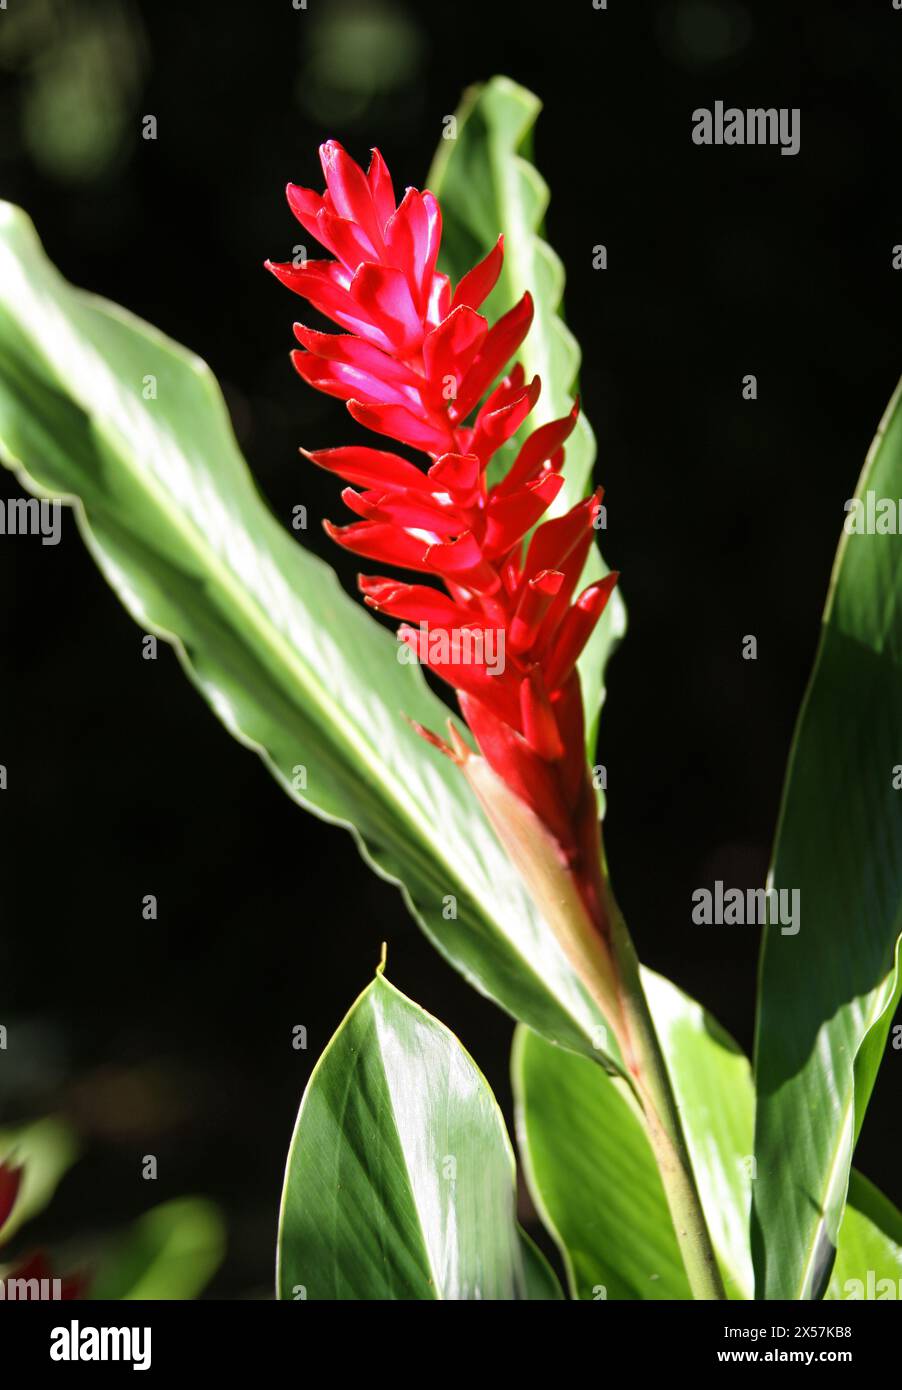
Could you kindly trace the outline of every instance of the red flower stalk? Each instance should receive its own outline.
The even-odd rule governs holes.
[[[319,150],[327,186],[323,195],[289,184],[287,201],[298,220],[336,259],[266,265],[281,281],[347,332],[329,335],[295,323],[300,349],[291,354],[297,371],[313,387],[344,400],[354,420],[429,457],[425,470],[394,452],[357,446],[311,452],[306,457],[349,482],[341,497],[359,520],[340,528],[326,523],[328,535],[361,557],[425,575],[443,585],[360,576],[366,604],[403,622],[398,634],[422,662],[455,688],[463,715],[488,765],[543,824],[595,925],[607,930],[601,895],[599,830],[595,798],[584,752],[584,716],[577,661],[617,582],[613,573],[574,596],[590,547],[602,492],[537,525],[561,490],[565,443],[577,420],[578,404],[563,418],[538,427],[525,439],[504,479],[489,488],[485,472],[495,453],[519,430],[539,398],[540,380],[526,381],[522,365],[509,366],[530,328],[534,308],[528,293],[491,327],[479,309],[498,279],[503,259],[503,238],[455,287],[436,269],[441,233],[441,211],[433,194],[409,188],[397,207],[390,175],[377,149],[365,174],[335,140]],[[468,754],[458,738],[453,750],[423,729],[422,733],[462,762]]]

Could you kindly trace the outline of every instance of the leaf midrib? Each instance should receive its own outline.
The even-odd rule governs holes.
[[[393,1089],[389,1079],[383,1040],[381,1011],[373,1005],[378,989],[386,987],[406,1003],[406,997],[401,995],[382,976],[378,976],[369,989],[368,1000],[378,1045],[380,1065],[382,1070],[386,1092],[391,1102],[391,1119],[398,1146],[398,1151],[403,1161],[411,1207],[415,1216],[427,1269],[430,1275],[429,1282],[434,1292],[435,1301],[445,1301],[441,1283],[433,1263],[431,1250],[416,1197],[416,1191],[406,1149],[397,1120]]]

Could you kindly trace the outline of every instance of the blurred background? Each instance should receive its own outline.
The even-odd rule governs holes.
[[[902,276],[890,264],[902,227],[898,179],[902,15],[890,6],[673,0],[596,10],[590,0],[546,4],[325,0],[163,5],[130,0],[12,0],[0,14],[0,196],[24,205],[65,276],[134,310],[208,359],[223,385],[239,438],[262,490],[286,525],[300,502],[312,517],[343,518],[336,485],[298,459],[297,451],[359,437],[340,405],[301,386],[287,360],[298,303],[261,268],[265,256],[286,260],[299,234],[282,195],[287,180],[320,187],[317,144],[336,135],[359,160],[378,143],[399,185],[422,184],[443,125],[466,85],[504,71],[543,98],[535,157],[552,190],[546,233],[567,266],[566,314],[583,348],[582,401],[599,439],[598,479],[607,489],[606,559],[622,571],[630,631],[611,667],[599,757],[608,769],[607,847],[619,897],[643,957],[706,1003],[750,1050],[759,929],[693,927],[690,894],[699,885],[763,883],[792,730],[813,657],[842,512],[898,373]],[[2,796],[0,1023],[26,1032],[28,1048],[0,1053],[0,1123],[61,1113],[77,1128],[83,1153],[32,1233],[66,1254],[170,1197],[205,1193],[224,1209],[229,1246],[209,1293],[222,1297],[269,1296],[283,1163],[300,1095],[315,1060],[388,944],[389,978],[451,1026],[480,1063],[510,1118],[509,1019],[466,986],[420,936],[395,890],[365,869],[347,834],[303,815],[251,755],[229,739],[163,647],[156,663],[141,660],[141,635],[108,590],[68,519],[58,548],[8,536],[0,548],[0,762],[16,761],[16,788]],[[729,104],[801,108],[801,154],[787,159],[771,148],[697,149],[689,138],[694,107]],[[898,1128],[890,1053],[859,1146],[858,1166],[898,1201]],[[355,568],[313,525],[303,537],[352,585]],[[141,920],[143,894],[159,896],[159,920]],[[158,1180],[141,1180],[141,1157],[158,1155]],[[757,375],[758,400],[741,399],[744,374]],[[741,659],[744,635],[758,637],[758,661]],[[292,1050],[292,1027],[307,1026],[308,1051]],[[157,141],[140,138],[144,115],[157,117]],[[595,244],[607,245],[608,270],[592,269]]]

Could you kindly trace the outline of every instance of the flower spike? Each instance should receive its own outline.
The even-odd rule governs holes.
[[[505,478],[489,487],[486,469],[497,451],[519,431],[537,403],[541,386],[514,360],[533,322],[533,300],[528,292],[492,326],[480,310],[501,275],[504,237],[454,287],[437,269],[442,213],[432,193],[409,188],[397,205],[389,170],[376,149],[366,174],[334,139],[319,150],[326,186],[322,194],[290,184],[286,193],[293,214],[333,259],[266,267],[341,330],[330,334],[296,323],[295,369],[311,387],[344,400],[350,415],[367,429],[427,456],[423,469],[386,448],[356,446],[309,452],[306,458],[350,483],[341,496],[356,518],[349,526],[324,525],[331,538],[363,558],[426,576],[423,583],[369,575],[359,580],[366,604],[402,622],[399,637],[414,655],[457,691],[461,711],[492,774],[508,791],[496,798],[453,724],[450,744],[426,730],[418,730],[464,769],[504,839],[493,809],[515,797],[549,843],[551,857],[571,879],[594,928],[606,936],[595,798],[583,749],[584,717],[576,662],[604,610],[618,576],[611,573],[573,599],[592,541],[600,492],[552,520],[542,520],[561,490],[565,445],[579,415],[578,401],[567,415],[538,427],[524,440]]]

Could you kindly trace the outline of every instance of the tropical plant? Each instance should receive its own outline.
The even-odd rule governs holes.
[[[560,315],[564,271],[540,233],[548,192],[529,157],[537,99],[502,77],[468,93],[422,193],[410,188],[399,203],[378,151],[365,173],[334,140],[322,147],[326,193],[289,186],[290,208],[333,258],[270,265],[279,278],[343,331],[296,326],[295,368],[311,386],[344,400],[355,422],[393,442],[308,451],[309,460],[350,482],[342,497],[358,520],[329,534],[366,561],[419,573],[417,582],[371,575],[360,580],[367,606],[402,622],[398,639],[340,589],[331,570],[279,527],[254,488],[211,373],[194,356],[121,309],[71,288],[48,263],[24,214],[6,205],[0,213],[0,449],[34,495],[68,500],[96,562],[140,626],[173,642],[185,671],[229,730],[260,755],[296,802],[351,831],[371,867],[399,885],[408,908],[446,959],[518,1021],[513,1060],[521,1164],[541,1218],[561,1253],[572,1298],[842,1298],[853,1281],[902,1276],[899,1212],[850,1166],[897,998],[902,821],[893,777],[899,739],[900,562],[893,536],[845,528],[830,588],[820,649],[795,736],[769,883],[754,1068],[702,1006],[642,967],[615,898],[602,845],[595,754],[606,661],[625,628],[624,607],[593,542],[602,498],[592,490],[593,438],[574,397],[580,354]],[[278,1291],[280,1298],[560,1298],[558,1279],[516,1222],[514,1150],[486,1081],[452,1034],[386,981],[383,961],[310,1076],[290,1149],[279,1228]],[[856,495],[902,492],[902,408],[896,393],[865,464]],[[779,889],[800,893],[805,925],[788,933],[772,906]],[[422,665],[455,688],[463,727],[422,677]]]

